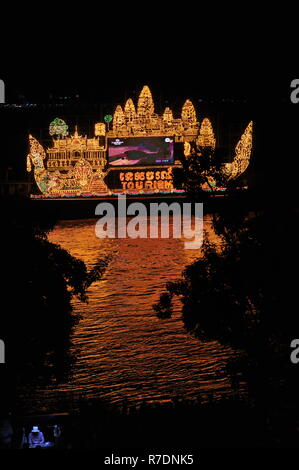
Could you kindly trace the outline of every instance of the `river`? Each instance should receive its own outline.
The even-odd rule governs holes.
[[[77,401],[92,398],[100,398],[115,404],[139,405],[143,400],[150,402],[169,400],[176,397],[208,399],[212,395],[217,398],[234,393],[225,370],[226,362],[234,352],[216,342],[201,342],[185,331],[181,318],[181,305],[178,299],[175,303],[174,314],[171,319],[163,320],[157,318],[152,306],[158,300],[166,282],[179,278],[184,267],[201,255],[200,250],[185,249],[183,239],[98,239],[95,234],[95,220],[60,221],[49,235],[49,240],[60,245],[92,267],[100,256],[113,253],[112,260],[103,278],[89,287],[89,303],[83,304],[77,300],[73,301],[74,310],[83,316],[73,332],[73,345],[79,349],[78,359],[73,366],[69,382],[37,391],[31,399],[30,410],[37,412],[54,412],[67,406],[76,408]],[[209,216],[204,216],[204,227],[209,237],[214,237]]]

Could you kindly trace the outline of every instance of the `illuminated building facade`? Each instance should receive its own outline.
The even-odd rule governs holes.
[[[162,115],[155,114],[155,106],[149,86],[144,86],[140,94],[136,106],[130,97],[123,106],[118,105],[112,117],[111,129],[107,123],[101,122],[96,123],[93,137],[81,136],[76,127],[73,134],[69,135],[68,127],[62,119],[56,118],[50,125],[49,132],[53,139],[52,146],[45,149],[33,136],[29,136],[30,149],[27,158],[27,172],[33,171],[38,188],[45,197],[90,196],[109,194],[114,192],[133,193],[154,193],[173,192],[172,168],[176,166],[180,167],[181,163],[176,154],[176,145],[181,144],[186,159],[190,155],[192,142],[199,148],[208,147],[215,150],[216,140],[210,119],[204,118],[201,122],[192,103],[188,98],[183,105],[180,118],[175,118],[171,109],[167,106]],[[235,156],[231,163],[223,163],[223,173],[227,179],[235,179],[243,173],[249,164],[252,147],[252,121],[247,127],[236,147]]]

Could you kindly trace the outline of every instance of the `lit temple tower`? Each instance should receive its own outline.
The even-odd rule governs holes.
[[[131,98],[129,98],[126,103],[124,109],[125,118],[127,122],[131,122],[132,121],[136,118],[136,113],[135,106]]]
[[[173,114],[172,110],[168,107],[166,107],[163,114],[163,121],[167,123],[169,126],[172,125],[173,121]]]
[[[201,124],[200,131],[199,135],[196,141],[197,146],[202,147],[210,147],[214,149],[215,149],[216,144],[216,140],[214,134],[212,125],[209,119],[208,118],[204,118]]]
[[[153,101],[151,92],[148,86],[144,86],[139,96],[137,108],[137,113],[139,117],[149,117],[153,115],[154,113],[154,103]]]
[[[113,130],[117,130],[119,128],[124,124],[125,124],[125,116],[122,107],[119,105],[118,105],[115,111],[113,118]]]
[[[182,108],[182,112],[181,117],[182,117],[182,121],[189,124],[195,124],[196,122],[196,114],[194,106],[192,102],[188,99],[187,99],[184,104]]]

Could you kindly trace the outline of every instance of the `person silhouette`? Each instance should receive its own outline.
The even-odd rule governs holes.
[[[42,447],[45,441],[44,442],[44,437],[43,433],[39,430],[38,426],[33,426],[32,430],[29,435],[28,442],[29,440],[29,448],[31,448]]]

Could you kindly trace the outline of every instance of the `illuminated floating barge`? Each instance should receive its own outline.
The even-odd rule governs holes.
[[[181,195],[185,192],[174,188],[173,179],[173,168],[182,166],[178,155],[183,153],[186,159],[190,154],[192,144],[202,147],[216,148],[216,141],[211,121],[206,118],[199,120],[192,102],[188,99],[183,105],[180,118],[174,118],[172,110],[167,106],[161,116],[155,113],[153,98],[149,86],[144,86],[140,94],[136,108],[130,97],[123,107],[118,104],[113,116],[106,116],[106,122],[95,123],[94,137],[81,136],[77,129],[69,136],[68,127],[63,120],[56,118],[50,125],[49,131],[53,138],[53,146],[45,149],[39,141],[30,134],[29,139],[30,150],[27,156],[27,172],[33,172],[40,194],[30,196],[39,199],[106,197],[121,194],[130,196],[169,195]],[[248,168],[252,147],[252,123],[250,121],[235,149],[235,155],[231,163],[224,163],[221,170],[228,180],[237,178]],[[211,176],[210,186],[202,189],[210,190],[211,186],[220,191],[226,188],[216,188],[216,183]]]

